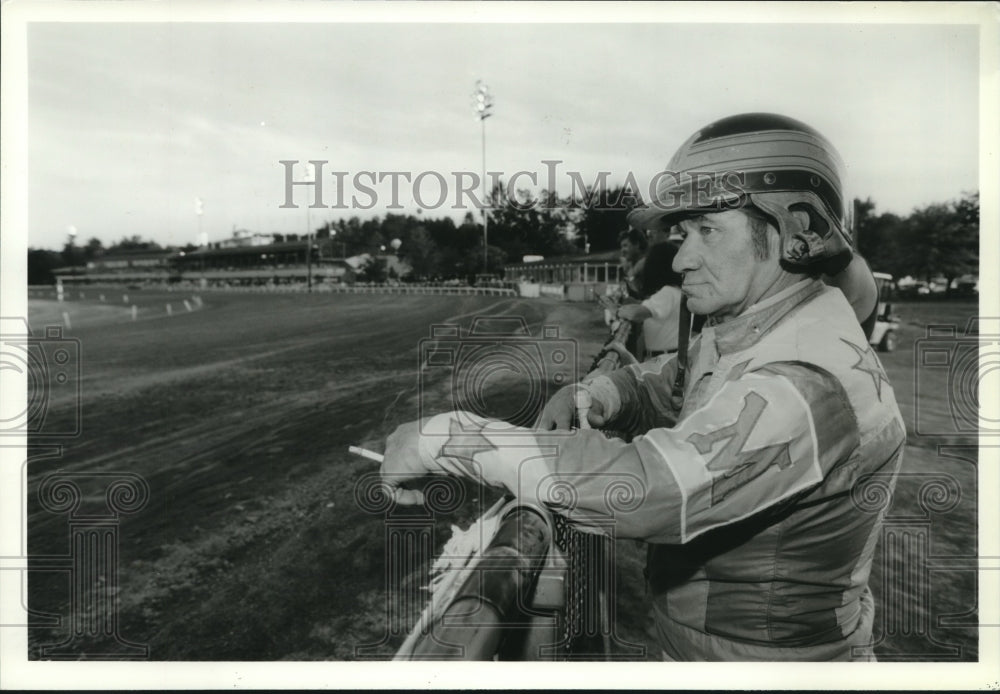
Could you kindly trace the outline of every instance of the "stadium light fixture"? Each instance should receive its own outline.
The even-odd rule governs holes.
[[[207,247],[207,240],[203,233],[202,223],[203,211],[203,200],[199,197],[195,197],[194,204],[194,209],[197,219],[198,243],[200,247]]]
[[[473,99],[473,109],[481,123],[482,163],[482,171],[483,199],[484,205],[482,209],[484,240],[484,273],[488,273],[488,216],[486,210],[486,201],[489,194],[486,176],[486,139],[485,120],[492,115],[493,99],[488,87],[482,80],[477,80],[475,89],[472,95]]]

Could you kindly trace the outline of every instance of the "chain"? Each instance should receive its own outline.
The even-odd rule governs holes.
[[[611,541],[602,535],[577,531],[563,516],[555,515],[555,540],[557,548],[564,554],[567,564],[567,572],[564,626],[562,636],[567,656],[598,655],[601,651],[604,625],[609,624],[610,615],[602,614],[600,593],[607,590],[608,560],[607,544]]]

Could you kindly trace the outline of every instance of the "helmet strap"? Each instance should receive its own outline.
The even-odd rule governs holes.
[[[679,414],[683,401],[688,355],[688,351],[691,329],[692,316],[687,305],[687,299],[683,298],[680,305],[679,318],[677,361],[677,370],[671,394],[671,402]]]
[[[751,193],[750,198],[753,205],[776,220],[781,239],[781,259],[795,266],[805,266],[837,256],[851,249],[849,241],[836,225],[832,225],[821,213],[810,197],[812,193]],[[809,228],[804,227],[800,219],[793,213],[793,209],[806,211],[810,220]]]

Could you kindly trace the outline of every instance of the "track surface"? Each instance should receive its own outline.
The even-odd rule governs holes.
[[[30,551],[32,555],[66,553],[66,519],[36,506],[34,488],[51,471],[133,471],[149,482],[149,505],[121,522],[120,633],[129,641],[150,645],[152,658],[222,660],[355,658],[361,645],[377,643],[387,634],[385,516],[364,511],[355,498],[355,485],[376,466],[347,453],[348,444],[381,450],[385,436],[398,424],[453,407],[455,390],[450,371],[429,367],[418,377],[434,323],[460,325],[465,333],[476,317],[503,331],[512,317],[521,319],[535,336],[549,317],[564,324],[563,334],[588,334],[595,347],[602,327],[595,316],[560,303],[484,297],[251,295],[203,293],[204,308],[167,317],[163,304],[181,305],[178,295],[133,292],[130,301],[142,303],[140,321],[81,303],[36,304],[35,330],[64,309],[81,316],[69,334],[81,341],[83,435],[67,444],[62,456],[42,457],[30,463]],[[528,385],[498,374],[483,387],[486,411],[499,416],[520,409]],[[65,575],[31,573],[32,608],[60,613],[67,594]],[[482,502],[471,488],[456,518],[438,518],[438,542],[447,538],[450,522],[473,516]],[[72,415],[73,400],[63,397],[53,403],[48,424],[55,426]],[[33,644],[59,642],[58,630],[32,631]],[[387,656],[400,641],[396,632],[379,652]],[[568,316],[595,323],[578,327]]]
[[[140,306],[137,322],[124,309],[79,301],[32,304],[32,324],[36,332],[68,310],[75,316],[69,336],[80,340],[82,355],[82,433],[56,454],[45,439],[34,440],[29,468],[29,554],[37,556],[67,553],[67,519],[38,506],[37,483],[53,472],[135,472],[148,482],[151,498],[141,511],[121,519],[119,561],[119,634],[129,641],[147,645],[154,660],[348,659],[390,656],[404,634],[386,611],[388,565],[385,516],[360,507],[354,488],[375,466],[346,452],[349,444],[381,450],[385,436],[398,424],[453,407],[460,395],[448,371],[424,367],[431,324],[469,325],[475,317],[521,318],[535,336],[543,325],[558,324],[585,367],[605,332],[593,307],[546,301],[479,297],[347,295],[248,295],[204,292],[204,306],[188,313],[180,304],[185,295],[133,291],[130,301]],[[642,598],[640,550],[631,543],[619,543],[618,636],[654,651]],[[935,536],[931,554],[968,557],[975,553],[975,452],[971,462],[949,463],[965,495]],[[924,621],[975,610],[975,576],[966,570],[935,574],[932,601],[920,599],[923,583],[901,598]],[[913,344],[928,316],[904,325],[900,351],[883,359],[909,422],[913,422]],[[32,610],[65,616],[69,591],[65,572],[30,572],[29,597]],[[518,411],[530,386],[500,372],[479,389],[482,409],[498,417]],[[963,443],[964,437],[922,439],[911,435],[906,469],[925,474],[942,468],[938,443]],[[886,658],[927,651],[926,637],[888,622],[879,653]],[[449,524],[473,518],[489,493],[465,486],[466,503],[451,517],[434,519],[438,544],[447,537]],[[937,639],[961,645],[960,659],[975,658],[975,636],[960,622]],[[30,629],[31,658],[41,645],[61,642],[68,632],[63,625]],[[917,478],[902,481],[893,509],[903,512],[919,508]],[[77,403],[64,395],[50,403],[50,426],[71,421]],[[101,505],[100,489],[86,490],[85,504]],[[871,581],[877,597],[883,591],[880,565]],[[420,582],[424,578],[416,566],[405,580]],[[951,660],[941,649],[928,655]],[[172,301],[173,316],[163,310]]]

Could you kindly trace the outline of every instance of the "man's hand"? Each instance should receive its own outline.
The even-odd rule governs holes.
[[[632,322],[642,321],[652,317],[652,312],[646,307],[641,304],[629,304],[620,306],[615,313],[615,317]]]
[[[584,386],[574,384],[562,388],[549,400],[536,423],[535,428],[542,431],[557,430],[569,430],[576,417],[576,403],[575,392]],[[587,418],[592,427],[599,428],[605,424],[603,403],[596,399],[592,399],[591,406]]]
[[[597,298],[597,302],[605,309],[610,311],[613,313],[618,307],[618,301],[613,297],[605,295],[599,295]]]
[[[426,419],[401,425],[387,439],[380,474],[392,497],[399,504],[423,503],[423,495],[420,491],[401,489],[402,485],[427,475],[447,474],[507,490],[524,499],[536,499],[548,473],[546,461],[533,430],[518,428],[500,420],[494,420],[462,411],[442,413]]]
[[[619,355],[621,367],[639,363],[637,358],[632,353],[628,351],[624,344],[616,340],[613,340],[603,347],[607,351],[612,351]]]
[[[427,459],[431,452],[427,450],[426,440],[420,434],[422,421],[415,421],[400,425],[387,439],[384,457],[380,470],[383,481],[392,489],[393,497],[396,502],[403,505],[421,504],[424,498],[420,491],[400,488],[400,484],[428,475],[431,469],[427,463],[432,462],[434,455]]]

